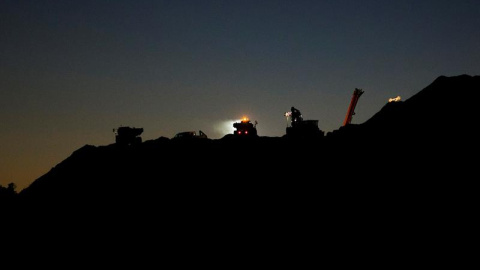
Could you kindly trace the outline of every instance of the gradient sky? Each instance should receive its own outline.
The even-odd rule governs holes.
[[[0,185],[15,182],[19,191],[86,144],[98,146],[112,144],[115,139],[112,129],[121,126],[144,127],[143,141],[163,137],[171,138],[180,131],[201,130],[211,139],[224,137],[236,119],[246,116],[258,121],[257,129],[260,136],[281,136],[285,134],[286,120],[283,115],[293,105],[302,112],[304,119],[319,119],[319,128],[328,133],[342,126],[354,88],[365,90],[358,103],[352,123],[363,123],[381,109],[391,97],[399,95],[405,100],[424,88],[440,75],[451,76],[463,74],[478,75],[480,68],[480,0],[405,0],[379,1],[239,0],[103,1],[0,0]]]

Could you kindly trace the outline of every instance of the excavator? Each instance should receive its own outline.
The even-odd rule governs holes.
[[[342,126],[338,129],[331,132],[327,133],[327,137],[332,136],[330,135],[341,136],[345,136],[346,132],[344,131],[346,130],[354,128],[356,126],[351,124],[353,116],[354,114],[355,116],[355,108],[357,104],[360,97],[364,92],[362,89],[355,88],[346,115]]]
[[[362,89],[355,88],[355,89],[352,96],[350,104],[348,108],[347,113],[345,119],[343,123],[343,126],[345,126],[351,123],[353,115],[355,115],[355,113],[354,111],[357,103],[360,97],[364,92]]]
[[[290,112],[287,112],[283,115],[286,116],[287,120],[286,136],[292,138],[320,138],[324,136],[324,131],[320,130],[318,126],[318,120],[304,120],[302,115],[299,110],[292,106]]]

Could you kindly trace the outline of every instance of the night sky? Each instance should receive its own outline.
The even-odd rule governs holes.
[[[352,123],[363,123],[381,109],[391,97],[401,96],[404,101],[424,88],[440,75],[451,76],[463,74],[478,75],[480,68],[480,1],[407,0],[377,1],[240,0],[102,1],[0,0],[0,185],[15,182],[19,191],[86,144],[98,146],[112,144],[115,140],[113,129],[121,126],[144,127],[143,141],[163,137],[172,138],[177,132],[202,130],[209,138],[217,139],[233,131],[233,122],[244,116],[258,122],[257,129],[260,136],[284,136],[286,124],[284,113],[294,106],[302,112],[304,119],[319,120],[319,128],[327,133],[342,126],[354,88],[365,90],[358,103]]]

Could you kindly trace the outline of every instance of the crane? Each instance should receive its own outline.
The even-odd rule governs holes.
[[[361,89],[355,88],[352,97],[343,125],[344,126],[351,123],[352,119],[352,118],[355,113],[354,111],[359,98],[365,92]]]

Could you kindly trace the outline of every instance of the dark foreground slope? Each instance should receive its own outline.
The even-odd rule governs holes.
[[[49,172],[35,181],[31,186],[21,192],[20,196],[24,201],[48,203],[50,207],[63,207],[70,204],[78,207],[107,204],[133,205],[147,203],[144,207],[159,203],[163,205],[193,207],[207,203],[211,207],[228,207],[251,204],[260,201],[292,197],[305,186],[315,184],[321,177],[317,171],[320,160],[318,156],[322,147],[320,142],[312,141],[308,143],[289,141],[284,138],[226,138],[221,140],[199,139],[168,139],[163,137],[156,140],[148,141],[138,146],[130,147],[111,145],[98,147],[87,145],[76,151],[72,155]]]
[[[476,137],[477,132],[475,126],[477,122],[476,117],[480,95],[480,76],[476,76],[460,75],[462,76],[448,77],[442,76],[438,78],[431,84],[421,91],[404,102],[392,103],[388,103],[380,112],[375,115],[364,124],[364,129],[368,131],[368,136],[386,136],[395,138],[399,138],[403,137],[409,140],[425,141],[426,142],[439,139],[442,139],[444,144],[456,144],[454,140],[463,138],[467,139]]]
[[[260,257],[284,265],[284,256],[301,255],[310,262],[321,253],[337,263],[349,260],[357,264],[362,260],[378,263],[379,258],[390,259],[390,263],[426,256],[424,251],[438,250],[453,238],[464,237],[474,209],[476,195],[475,180],[477,137],[476,130],[480,77],[464,76],[440,77],[416,95],[404,102],[389,104],[364,124],[344,127],[318,140],[292,140],[285,137],[263,137],[244,139],[227,136],[220,140],[200,139],[180,140],[161,137],[133,147],[85,145],[17,195],[15,210],[16,218],[4,220],[17,220],[30,227],[15,235],[42,236],[41,243],[48,243],[55,236],[64,239],[57,247],[70,247],[82,243],[101,254],[106,248],[131,252],[138,248],[147,255],[144,261],[186,263],[217,262],[223,258],[230,264]],[[162,261],[146,247],[145,241],[161,247]]]
[[[375,160],[390,166],[391,172],[413,171],[410,177],[420,174],[425,176],[421,179],[431,179],[439,175],[456,179],[473,169],[479,133],[476,127],[480,95],[480,76],[461,75],[450,77],[440,76],[435,81],[415,95],[405,101],[388,103],[376,114],[363,124],[347,126],[328,134],[332,141],[343,145],[348,142],[354,142],[358,150],[357,154],[361,156],[368,155]]]
[[[96,147],[87,145],[76,151],[68,158],[22,191],[19,197],[23,203],[35,205],[48,204],[48,209],[61,208],[71,205],[79,208],[90,207],[142,204],[142,208],[153,205],[194,207],[205,204],[211,207],[254,206],[261,203],[287,204],[305,202],[307,209],[324,199],[341,204],[351,200],[368,200],[368,196],[391,196],[405,191],[413,193],[427,188],[436,189],[441,177],[446,176],[452,181],[461,181],[470,170],[473,162],[471,154],[476,144],[477,102],[479,98],[480,76],[461,75],[452,77],[441,76],[423,90],[404,102],[389,103],[364,124],[344,127],[319,140],[293,140],[283,137],[262,137],[246,139],[227,137],[219,140],[203,139],[174,140],[162,137],[133,147],[122,147],[114,145]]]
[[[348,128],[335,132],[340,136],[359,136],[363,139],[374,141],[382,140],[383,142],[411,144],[436,143],[441,140],[444,145],[455,145],[458,138],[473,139],[477,133],[475,126],[478,107],[478,101],[480,97],[480,76],[461,75],[450,77],[440,76],[435,81],[415,95],[405,101],[388,103],[376,114],[362,125],[353,125]]]

